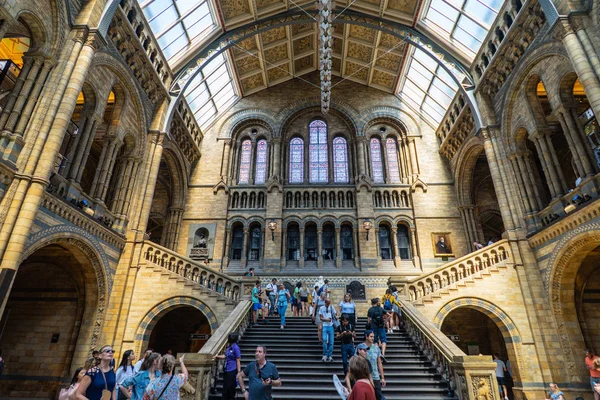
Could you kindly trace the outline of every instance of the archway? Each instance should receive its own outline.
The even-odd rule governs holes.
[[[7,367],[0,385],[0,392],[9,393],[15,390],[33,392],[42,397],[53,398],[64,380],[70,378],[73,370],[83,365],[91,349],[97,346],[98,332],[94,332],[94,326],[101,323],[98,314],[104,310],[104,281],[98,281],[98,271],[101,267],[97,259],[92,259],[86,246],[77,240],[65,239],[53,241],[30,254],[20,265],[10,292],[5,311],[0,321],[0,344]]]
[[[165,354],[170,349],[173,355],[186,352],[197,352],[206,342],[210,336],[211,332],[210,325],[205,315],[199,310],[191,306],[183,306],[171,310],[161,317],[156,323],[150,335],[148,346],[155,351]]]

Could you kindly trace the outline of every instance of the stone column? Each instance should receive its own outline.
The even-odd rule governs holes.
[[[561,30],[559,34],[567,52],[572,65],[581,83],[584,88],[589,101],[595,115],[600,115],[600,83],[592,67],[585,50],[580,41],[576,32],[566,17],[560,17],[556,28]]]
[[[231,232],[230,228],[226,228],[225,232],[224,243],[224,252],[221,263],[221,270],[227,269],[228,268],[230,252]]]
[[[358,245],[359,241],[358,240],[359,231],[358,227],[354,228],[353,226],[352,236],[353,244],[353,252],[354,264],[355,268],[356,268],[360,269],[361,265],[360,264],[360,260],[361,256]]]
[[[277,138],[272,140],[273,154],[272,162],[273,164],[273,177],[281,181],[281,162],[282,164],[281,155],[281,139]]]
[[[416,229],[417,228],[411,227],[410,230],[410,235],[411,251],[414,264],[416,268],[422,269],[420,259],[418,252]]]
[[[34,108],[48,76],[55,63],[52,59],[44,59],[43,66],[27,99],[24,107],[18,119],[14,133],[20,136],[23,136],[23,134],[32,114]]]
[[[323,268],[323,264],[322,249],[323,251],[322,243],[322,239],[323,229],[318,227],[317,232],[318,247],[317,249],[318,255],[317,260],[318,264],[318,268]]]
[[[26,80],[28,77],[31,70],[33,73],[34,58],[25,54],[23,57],[23,65],[15,82],[13,89],[7,97],[6,103],[0,115],[0,127],[3,129],[2,136],[4,136],[5,127],[9,117],[17,100],[17,99],[25,85]],[[35,74],[40,64],[36,63]]]
[[[249,229],[244,227],[243,232],[244,234],[242,251],[241,264],[241,265],[244,269],[247,265],[248,255],[248,249]]]
[[[585,28],[582,25],[577,31],[577,36],[583,47],[587,56],[588,56],[591,65],[596,75],[596,76],[600,78],[600,59],[598,56],[597,52],[594,48],[589,36]]]
[[[169,234],[166,242],[167,246],[166,247],[174,251],[176,251],[179,238],[180,229],[182,216],[183,216],[184,209],[176,207],[173,207],[169,209]]]
[[[336,253],[336,268],[341,268],[342,266],[342,261],[343,257],[341,251],[341,237],[340,232],[341,234],[341,228],[337,227],[335,229]]]
[[[357,139],[356,144],[357,148],[358,168],[358,173],[359,177],[362,176],[366,176],[365,159],[365,146],[366,138],[362,137],[358,138]]]
[[[4,214],[5,218],[0,229],[0,315],[3,311],[18,267],[22,260],[22,254],[27,242],[38,210],[44,196],[50,174],[53,170],[63,137],[75,107],[77,97],[82,88],[90,65],[97,48],[99,36],[90,36],[86,42],[87,32],[75,31],[62,49],[61,58],[65,60],[64,68],[55,75],[51,87],[40,106],[38,119],[29,127],[33,132],[29,142],[17,162],[18,171],[0,205],[0,214]]]
[[[228,174],[230,161],[231,139],[224,140],[223,156],[221,166],[221,170],[220,174],[223,181],[227,182],[227,178]]]
[[[380,145],[383,151],[382,152],[382,164],[384,175],[384,182],[389,184],[391,182],[390,178],[388,165],[387,148],[386,144],[385,139],[380,140]]]
[[[285,268],[286,267],[287,257],[287,229],[284,227],[282,227],[282,238],[281,255],[280,259],[281,269]]]
[[[418,159],[416,148],[416,143],[414,138],[408,138],[409,156],[410,154],[411,161],[413,178],[413,182],[415,181],[417,176],[420,174],[419,168]]]
[[[116,183],[117,188],[115,192],[111,203],[110,208],[113,213],[119,214],[123,214],[123,205],[125,201],[125,197],[129,186],[132,173],[136,160],[132,157],[128,157],[125,161],[125,165],[122,169],[119,174],[118,180]]]
[[[563,109],[556,111],[555,115],[560,124],[572,155],[575,166],[577,176],[582,178],[591,174],[591,170],[586,152],[582,147],[577,132],[572,124],[567,123]]]
[[[304,235],[305,229],[303,228],[299,228],[300,244],[300,248],[299,267],[302,268],[304,267],[304,243],[305,239]]]
[[[111,162],[114,150],[117,145],[117,138],[113,136],[108,137],[106,135],[103,139],[103,146],[101,154],[89,195],[102,202],[102,194],[104,181],[108,173],[108,169]]]
[[[540,134],[533,137],[539,154],[542,156],[541,160],[548,184],[549,184],[552,197],[555,198],[560,197],[564,192],[559,180],[557,170],[549,151],[555,151],[550,149],[546,140],[545,135]]]
[[[400,268],[401,266],[401,259],[399,253],[397,237],[397,227],[392,227],[391,231],[392,239],[392,253],[394,261],[394,264],[396,268]]]
[[[142,164],[140,160],[136,158],[134,162],[131,174],[129,178],[129,182],[126,189],[124,196],[124,202],[122,208],[122,214],[126,216],[128,215],[130,205],[132,200],[140,166]]]
[[[72,163],[67,176],[69,180],[79,183],[82,177],[87,160],[95,135],[97,127],[101,121],[101,117],[95,114],[89,118],[83,130],[80,134],[81,136],[75,153],[75,157]]]
[[[106,170],[107,172],[102,182],[102,186],[100,188],[100,199],[103,203],[106,199],[108,189],[111,179],[116,167],[117,156],[123,143],[119,140],[115,146],[111,155],[109,159],[109,163]]]
[[[251,143],[250,164],[250,168],[249,179],[248,183],[253,186],[255,178],[255,173],[256,145],[256,141],[252,139]]]
[[[589,145],[589,141],[582,132],[578,123],[573,117],[569,110],[563,109],[562,112],[562,116],[567,127],[570,133],[578,154],[581,159],[581,161],[585,175],[581,176],[592,176],[595,171],[593,159],[593,154]]]
[[[532,192],[533,189],[531,181],[529,180],[528,171],[526,170],[520,153],[515,153],[510,156],[510,158],[518,185],[519,185],[521,196],[523,200],[526,214],[531,214],[537,211],[535,205],[535,198]]]
[[[555,152],[554,146],[551,140],[551,136],[547,133],[543,138],[547,144],[547,148],[549,149],[549,154],[553,163],[555,171],[556,171],[558,179],[561,189],[561,193],[565,194],[568,190],[568,186],[559,162]]]
[[[535,203],[536,205],[533,210],[536,212],[542,210],[545,205],[542,200],[541,194],[539,188],[537,184],[534,180],[534,171],[533,166],[534,162],[532,159],[532,152],[528,151],[524,152],[522,157],[517,160],[525,166],[520,166],[525,173],[524,177],[526,182],[532,189],[535,199]]]

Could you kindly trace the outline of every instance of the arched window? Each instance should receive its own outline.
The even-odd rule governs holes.
[[[390,232],[388,227],[384,225],[380,225],[379,230],[379,239],[380,255],[383,260],[387,260],[392,259],[392,255],[390,241]]]
[[[335,229],[333,225],[328,224],[324,226],[322,233],[322,256],[323,260],[334,260],[337,255],[335,251],[336,250],[335,235]]]
[[[376,138],[372,138],[370,142],[371,162],[372,174],[372,178],[375,183],[384,183],[383,167],[381,153],[381,148],[380,141]]]
[[[251,155],[252,147],[251,142],[249,139],[242,141],[241,148],[239,175],[238,184],[248,184],[249,182],[251,167]]]
[[[309,124],[309,157],[310,161],[309,168],[309,181],[312,183],[327,183],[328,181],[327,127],[323,120],[315,120]]]
[[[398,155],[397,151],[396,142],[394,138],[388,138],[386,141],[386,146],[388,169],[388,175],[391,183],[400,183],[400,177],[398,161]]]
[[[262,241],[262,234],[261,229],[258,225],[252,229],[251,234],[251,239],[249,252],[248,256],[248,260],[255,261],[259,260],[260,256],[260,252]]]
[[[305,249],[304,256],[305,260],[310,261],[316,261],[318,256],[318,243],[317,228],[315,224],[311,224],[305,227]]]
[[[304,171],[304,141],[300,138],[293,138],[290,142],[289,183],[303,183],[304,177],[303,173]]]
[[[334,171],[334,182],[339,183],[346,183],[349,181],[348,174],[348,162],[347,143],[345,138],[341,137],[338,137],[333,140],[333,149]]]
[[[255,174],[255,184],[264,184],[266,180],[267,163],[268,145],[266,139],[262,139],[258,141],[256,151]]]
[[[408,229],[405,225],[398,225],[397,234],[398,251],[401,259],[411,259],[410,250],[410,241]]]
[[[242,257],[242,251],[243,247],[244,235],[243,229],[240,225],[233,228],[232,233],[231,256],[231,260],[240,260]]]
[[[300,254],[299,247],[300,249],[299,229],[298,225],[294,224],[289,224],[287,230],[287,240],[288,260],[299,260]]]

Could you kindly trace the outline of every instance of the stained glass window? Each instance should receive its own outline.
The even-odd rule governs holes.
[[[303,183],[304,177],[303,173],[304,171],[304,143],[303,139],[299,138],[293,138],[290,142],[290,163],[289,168],[290,172],[289,179],[289,183]]]
[[[262,235],[260,227],[253,227],[251,235],[250,250],[248,256],[248,260],[255,261],[259,260],[260,256],[260,252],[262,240]]]
[[[327,142],[327,127],[324,121],[320,120],[315,120],[309,124],[309,157],[310,161],[309,168],[309,179],[311,183],[324,183],[328,182],[328,165]]]
[[[396,145],[396,141],[392,138],[388,138],[386,141],[386,147],[388,170],[388,175],[391,183],[400,183],[400,175],[399,170],[397,149]]]
[[[240,164],[239,173],[239,177],[238,184],[248,184],[250,175],[251,165],[251,154],[252,148],[251,141],[247,139],[242,142],[241,149]]]
[[[299,234],[299,229],[297,225],[288,225],[287,234],[288,258],[288,260],[299,260],[300,253],[299,250],[300,245]]]
[[[266,180],[267,161],[268,147],[267,141],[264,139],[260,139],[257,144],[256,154],[255,171],[255,184],[264,184]]]
[[[375,183],[384,183],[383,166],[382,162],[380,141],[376,138],[372,138],[370,142],[371,160],[372,174],[372,178]]]
[[[333,148],[334,170],[334,182],[339,183],[346,183],[349,181],[348,174],[348,161],[347,144],[346,140],[342,137],[338,137],[333,140]]]
[[[410,252],[410,241],[409,237],[408,228],[404,225],[398,225],[397,234],[398,251],[401,259],[411,259]]]
[[[392,259],[392,255],[390,241],[390,232],[387,226],[380,225],[379,230],[379,237],[380,255],[383,260]]]
[[[341,227],[340,239],[343,258],[345,260],[351,260],[353,257],[353,247],[352,228],[346,224]]]

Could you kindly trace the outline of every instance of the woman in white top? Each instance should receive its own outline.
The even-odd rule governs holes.
[[[117,392],[117,396],[119,400],[128,398],[125,395],[122,391],[118,389],[122,382],[127,379],[132,378],[135,374],[133,361],[135,360],[135,355],[133,350],[128,350],[123,353],[122,360],[116,372]]]
[[[341,301],[339,305],[340,309],[340,315],[347,314],[349,317],[349,321],[352,325],[356,327],[357,318],[356,311],[356,306],[351,297],[351,293],[345,293],[343,301]]]

